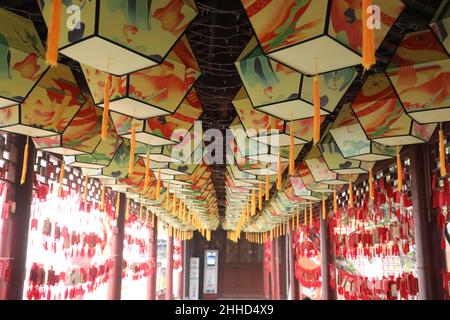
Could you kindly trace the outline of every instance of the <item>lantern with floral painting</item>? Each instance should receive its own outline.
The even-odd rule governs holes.
[[[246,91],[253,107],[258,110],[286,121],[310,118],[314,117],[313,96],[313,77],[309,77],[265,56],[254,37],[237,60],[236,65]],[[357,75],[355,68],[347,68],[319,75],[320,99],[320,115],[327,115],[333,111]]]
[[[171,114],[177,111],[182,102],[200,74],[199,68],[191,49],[187,39],[184,35],[172,49],[168,56],[160,65],[134,72],[128,75],[122,76],[111,76],[111,87],[109,101],[109,110],[140,119],[146,119]],[[95,103],[102,107],[104,106],[104,89],[107,73],[93,68],[86,65],[81,65],[85,77],[90,91],[94,99]]]
[[[106,71],[114,75],[123,75],[160,64],[197,14],[197,8],[192,0],[184,0],[128,1],[117,0],[103,1],[88,1],[68,0],[63,2],[60,23],[60,36],[58,46],[60,53],[82,63],[99,70]],[[51,0],[38,1],[44,20],[49,26],[52,15],[51,11],[52,5]]]
[[[422,143],[427,142],[436,128],[436,124],[420,124],[412,119],[405,111],[388,77],[385,73],[380,73],[369,76],[359,93],[351,105],[359,122],[370,140],[389,146],[395,146]]]
[[[275,1],[241,0],[263,51],[268,57],[302,73],[308,75],[313,75],[315,71],[315,62],[318,61],[318,72],[323,73],[361,64],[362,42],[362,0],[353,1],[339,0]],[[385,1],[381,0],[373,0],[372,4],[377,6],[375,21],[378,17],[377,26],[374,30],[375,39],[374,50],[378,48],[405,6],[400,0]]]

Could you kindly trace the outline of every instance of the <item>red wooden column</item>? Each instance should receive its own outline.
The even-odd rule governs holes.
[[[269,267],[268,269],[264,260],[263,263],[263,281],[264,295],[265,299],[270,299],[270,276]]]
[[[22,162],[26,140],[25,136],[14,135],[11,153],[11,159],[16,158],[17,163],[14,169],[15,190],[14,191],[16,208],[14,213],[9,216],[7,220],[3,221],[5,230],[0,236],[0,248],[2,248],[0,257],[6,258],[7,263],[8,275],[6,281],[6,289],[4,292],[4,297],[0,297],[0,299],[13,300],[21,300],[23,296],[24,284],[26,274],[26,261],[28,238],[29,225],[33,192],[34,166],[36,155],[34,144],[30,138],[29,145],[26,182],[22,185],[20,183],[22,167]]]
[[[181,241],[180,239],[179,244],[180,250],[181,268],[182,269],[177,272],[177,284],[178,282],[177,291],[177,299],[182,300],[183,300],[184,283],[184,273],[185,271],[183,263],[184,250],[183,249],[184,245],[184,241]]]
[[[270,272],[271,280],[271,293],[272,291],[271,298],[273,300],[280,300],[280,285],[279,280],[280,282],[279,271],[279,256],[278,243],[278,239],[279,238],[275,237],[270,242],[271,246],[270,250],[271,254],[271,274]]]
[[[126,196],[123,192],[118,195],[120,198],[119,210],[116,221],[116,227],[114,227],[112,235],[111,244],[112,248],[111,252],[112,256],[111,259],[113,260],[112,267],[110,271],[110,276],[108,284],[108,300],[120,300],[121,298],[122,273],[123,269],[123,258],[124,236],[124,231],[126,208]]]
[[[149,261],[149,265],[151,266],[147,284],[147,300],[156,300],[156,289],[157,255],[158,233],[158,224],[156,218],[154,224],[150,230],[150,237],[149,250],[150,254]]]
[[[330,265],[335,265],[335,255],[331,241],[331,236],[329,232],[328,218],[325,220],[319,217],[320,221],[320,234],[321,256],[321,261],[322,283],[322,300],[337,300],[337,293],[335,288],[333,289],[330,283]]]
[[[445,253],[440,246],[440,231],[437,224],[436,213],[431,207],[431,181],[430,177],[431,171],[427,158],[429,153],[427,145],[423,144],[412,145],[410,152],[411,178],[411,188],[413,208],[413,213],[415,230],[416,259],[419,282],[419,295],[421,300],[442,300],[444,296],[441,271],[446,269]]]
[[[285,238],[286,238],[287,254],[288,269],[289,285],[289,289],[288,287],[289,292],[288,299],[291,300],[297,300],[297,298],[296,293],[297,293],[295,281],[294,268],[294,257],[292,245],[292,234],[288,233]]]
[[[166,288],[165,299],[168,300],[172,300],[173,298],[173,239],[172,237],[168,235],[167,239],[166,258],[167,262],[166,277]]]

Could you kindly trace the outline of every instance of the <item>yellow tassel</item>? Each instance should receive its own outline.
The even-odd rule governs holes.
[[[333,211],[335,215],[337,212],[337,194],[335,189],[334,188],[333,195]]]
[[[401,159],[400,153],[400,149],[401,148],[397,147],[397,165],[398,183],[398,192],[401,192],[403,187],[403,171]]]
[[[116,217],[117,219],[119,215],[120,205],[120,193],[117,193],[116,206]]]
[[[60,30],[62,11],[62,0],[53,0],[51,10],[51,18],[47,38],[47,45],[46,60],[47,64],[53,67],[58,64],[58,48],[60,36]]]
[[[29,137],[27,136],[26,144],[24,149],[23,162],[21,179],[20,184],[22,185],[25,183],[27,170],[28,155],[29,145]]]
[[[149,149],[147,148],[146,160],[145,165],[145,172],[144,189],[146,190],[148,188],[150,180],[150,162]]]
[[[352,180],[351,174],[349,177],[349,196],[350,208],[354,208],[354,197],[352,181],[351,178]]]
[[[326,208],[325,197],[323,193],[322,196],[322,219],[325,220],[326,220]]]
[[[131,141],[130,148],[129,165],[129,169],[128,171],[129,175],[133,174],[134,170],[135,151],[136,142],[135,137],[135,127],[132,123],[131,132]]]
[[[297,208],[297,213],[296,220],[297,218],[296,223],[296,227],[298,230],[300,223],[300,208]]]
[[[374,199],[374,195],[373,180],[373,171],[372,164],[369,169],[369,193],[370,199]]]
[[[61,196],[62,196],[63,188],[63,183],[65,167],[64,161],[63,159],[60,170],[59,183],[59,190],[58,195]]]
[[[101,193],[101,202],[100,207],[103,212],[105,208],[105,188],[106,187],[102,186]]]
[[[265,180],[265,201],[269,201],[270,191],[269,175],[266,175]]]
[[[160,199],[161,187],[161,172],[160,168],[158,168],[157,177],[156,194],[156,200],[159,200]]]
[[[110,89],[111,91],[111,75],[107,74],[106,76],[103,94],[104,98],[104,104],[102,116],[102,120],[101,135],[103,141],[107,138],[107,130],[109,115]]]
[[[169,209],[170,193],[170,185],[169,183],[167,188],[166,195],[166,201],[165,206],[167,212]]]
[[[181,199],[180,198],[179,204],[178,217],[181,217],[182,213],[183,204]]]
[[[305,205],[304,210],[304,223],[303,223],[305,227],[307,224],[307,209]]]
[[[84,186],[84,190],[83,199],[86,203],[87,200],[88,188],[88,178],[89,177],[85,176]]]
[[[310,203],[310,211],[309,209],[310,213],[309,220],[309,225],[312,226],[313,222],[313,212],[312,203]]]
[[[294,149],[294,131],[292,127],[292,123],[291,122],[290,135],[290,149],[289,168],[289,174],[292,176],[296,175],[295,174],[295,168]]]
[[[440,165],[440,173],[441,177],[445,177],[447,173],[446,170],[446,158],[444,142],[444,135],[442,127],[442,123],[439,132],[439,145]]]
[[[314,130],[313,141],[314,145],[318,143],[320,139],[320,97],[319,86],[318,67],[318,63],[316,58],[315,73],[315,75],[313,85],[313,98],[314,112],[314,116],[313,120]]]
[[[251,201],[251,214],[253,217],[256,213],[256,194],[254,189],[252,190]]]
[[[263,193],[262,183],[260,180],[259,183],[259,185],[258,196],[259,199],[258,208],[261,212],[262,209],[263,195]]]
[[[173,195],[173,200],[172,215],[175,215],[176,214],[177,200],[175,192]]]
[[[376,62],[375,51],[375,44],[374,33],[373,29],[367,26],[368,18],[367,10],[372,4],[372,0],[363,0],[362,3],[362,45],[362,64],[365,71],[370,69]]]
[[[125,221],[128,221],[129,219],[129,211],[130,201],[128,197],[126,200],[126,210],[125,217]]]
[[[277,184],[277,190],[280,191],[282,190],[282,172],[281,155],[281,151],[279,148],[278,153],[278,161]]]

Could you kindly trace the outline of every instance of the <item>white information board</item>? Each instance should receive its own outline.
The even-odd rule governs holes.
[[[189,300],[198,300],[199,296],[199,272],[200,258],[196,257],[192,257],[190,258],[189,279]]]
[[[205,250],[204,269],[204,277],[203,294],[217,294],[218,267],[218,250]]]

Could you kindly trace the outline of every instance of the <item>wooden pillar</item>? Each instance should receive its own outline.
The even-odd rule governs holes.
[[[272,239],[270,243],[271,247],[270,249],[271,255],[271,274],[270,272],[271,280],[271,299],[274,300],[280,300],[280,285],[279,280],[280,282],[279,275],[279,257],[278,242],[278,238],[274,236],[273,241]]]
[[[297,292],[295,283],[294,264],[294,257],[292,245],[292,235],[290,232],[286,237],[287,254],[288,268],[289,286],[288,291],[289,289],[288,299],[291,300],[297,300],[296,292]]]
[[[168,300],[172,300],[173,298],[173,239],[172,237],[168,235],[167,239],[166,256],[167,265],[166,274],[166,290],[165,299]]]
[[[147,300],[156,300],[156,286],[157,264],[157,256],[158,234],[158,223],[156,218],[155,223],[150,230],[150,246],[149,250],[150,254],[149,261],[150,266],[153,266],[147,280],[148,280],[147,285]]]
[[[120,200],[119,209],[116,222],[117,222],[116,227],[113,228],[111,243],[112,248],[111,252],[113,261],[108,285],[108,300],[120,300],[121,298],[122,275],[123,269],[123,258],[124,236],[124,231],[126,208],[126,195],[123,193],[119,193]]]
[[[442,282],[442,270],[446,270],[445,254],[440,245],[440,231],[437,223],[435,210],[431,210],[431,202],[432,196],[430,188],[431,186],[431,181],[430,177],[431,171],[428,161],[428,147],[424,144],[412,145],[410,152],[411,178],[411,188],[413,208],[413,213],[415,229],[416,260],[419,282],[419,296],[421,300],[439,300],[444,298],[444,294]]]
[[[320,223],[320,235],[321,257],[322,286],[322,300],[337,300],[337,294],[336,289],[331,287],[330,280],[330,265],[335,265],[335,254],[332,245],[331,240],[331,236],[329,232],[328,222],[328,218],[325,220],[319,217]]]
[[[192,240],[185,240],[184,242],[183,257],[184,281],[184,286],[183,284],[184,291],[184,295],[183,300],[185,297],[188,301],[189,299],[189,292],[190,272],[190,266],[191,248]]]
[[[263,265],[263,281],[264,295],[265,299],[270,299],[270,273],[268,268],[267,267],[264,258]]]
[[[182,263],[181,264],[181,270],[177,272],[177,284],[178,282],[177,291],[177,299],[182,300],[183,300],[184,282],[184,276],[183,276],[185,271],[184,266],[184,262],[183,258],[184,254],[184,241],[179,240],[180,248],[180,258]]]
[[[33,143],[30,138],[29,145],[27,167],[27,176],[24,184],[22,186],[20,183],[24,152],[24,148],[26,144],[26,136],[14,135],[12,148],[16,149],[11,151],[11,157],[16,158],[16,162],[14,178],[15,182],[14,188],[15,202],[16,207],[15,210],[4,223],[5,231],[0,237],[2,242],[0,246],[4,249],[1,253],[2,258],[6,258],[9,274],[3,298],[7,300],[21,300],[23,297],[24,283],[26,275],[26,262],[29,226],[33,191],[34,169],[34,164],[36,157],[36,151]]]

